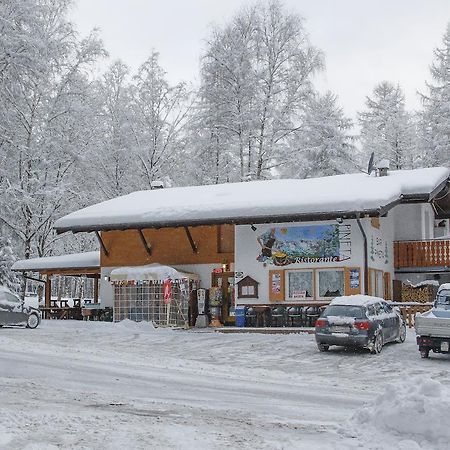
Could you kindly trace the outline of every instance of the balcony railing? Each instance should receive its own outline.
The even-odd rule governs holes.
[[[450,240],[429,240],[427,241],[400,241],[394,242],[394,264],[396,269],[416,267],[441,267],[450,266]]]

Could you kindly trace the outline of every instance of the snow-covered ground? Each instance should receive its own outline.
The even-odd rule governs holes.
[[[450,436],[448,421],[450,410],[450,358],[435,354],[428,360],[421,360],[415,344],[414,333],[410,330],[406,344],[388,344],[380,355],[336,349],[324,354],[317,351],[313,335],[222,334],[210,332],[155,330],[148,324],[57,321],[44,321],[37,330],[0,328],[0,449],[45,449],[62,448],[93,449],[234,449],[419,449],[447,449]]]

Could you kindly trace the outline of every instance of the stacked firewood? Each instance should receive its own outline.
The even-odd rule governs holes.
[[[433,285],[423,285],[415,287],[407,284],[402,284],[402,302],[417,302],[422,303],[433,302],[435,298],[437,291],[437,286]]]

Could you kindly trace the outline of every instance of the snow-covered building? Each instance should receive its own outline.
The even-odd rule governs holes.
[[[322,305],[337,295],[364,293],[393,299],[393,280],[413,277],[417,282],[435,272],[447,277],[450,264],[450,240],[435,240],[435,233],[445,227],[441,237],[448,233],[448,219],[450,215],[449,182],[450,172],[448,168],[438,167],[412,170],[389,171],[381,176],[375,171],[369,175],[361,173],[300,180],[289,179],[161,189],[136,192],[88,207],[61,218],[54,224],[57,232],[96,232],[101,246],[101,277],[100,296],[103,302],[113,302],[114,288],[109,277],[114,268],[157,264],[164,264],[182,272],[196,274],[199,285],[222,295],[223,320],[228,321],[236,305],[274,306],[305,305]]]

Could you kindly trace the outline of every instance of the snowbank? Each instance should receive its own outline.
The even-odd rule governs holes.
[[[357,425],[369,428],[369,432],[374,428],[376,432],[386,433],[392,437],[417,444],[409,446],[409,448],[431,448],[435,449],[446,448],[450,439],[450,428],[446,423],[450,410],[450,388],[435,380],[413,377],[399,384],[391,384],[387,385],[384,392],[373,400],[369,405],[357,411],[351,420]]]

